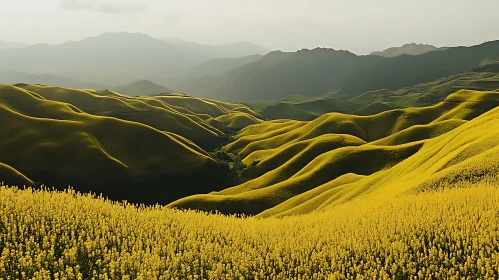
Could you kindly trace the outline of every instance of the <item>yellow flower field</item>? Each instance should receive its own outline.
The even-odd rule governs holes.
[[[138,207],[128,204],[121,204],[69,191],[65,192],[26,190],[4,187],[0,187],[0,278],[5,279],[372,279],[376,278],[395,279],[462,279],[497,279],[499,275],[499,190],[494,182],[435,192],[405,194],[387,202],[346,204],[327,211],[292,217],[259,219],[251,217],[232,217],[188,211],[181,211],[158,207]]]

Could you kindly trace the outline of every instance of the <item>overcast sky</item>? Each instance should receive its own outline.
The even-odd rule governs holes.
[[[271,48],[289,51],[303,48],[328,47],[339,49],[347,49],[360,54],[412,42],[433,44],[439,46],[472,45],[499,38],[499,0],[307,0],[31,0],[0,0],[0,40],[34,43],[60,43],[70,40],[77,40],[107,32],[125,31],[146,33],[154,37],[175,37],[207,44],[214,44],[239,41],[248,41]]]

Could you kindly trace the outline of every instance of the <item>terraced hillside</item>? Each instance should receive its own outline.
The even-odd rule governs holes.
[[[497,125],[499,98],[499,92],[483,92],[462,90],[448,96],[445,101],[431,107],[398,109],[385,112],[372,116],[358,116],[335,113],[326,114],[310,122],[282,120],[263,123],[244,128],[234,141],[223,148],[227,151],[239,154],[245,164],[253,166],[255,178],[243,184],[218,192],[205,195],[197,195],[174,202],[169,206],[207,210],[215,209],[225,213],[257,214],[261,217],[305,213],[361,197],[380,193],[394,195],[400,192],[424,187],[440,180],[453,180],[454,176],[466,176],[470,178],[496,172],[498,164],[494,158],[495,149],[499,145]],[[483,156],[488,160],[479,160]]]
[[[16,86],[0,85],[0,116],[2,123],[0,149],[0,181],[10,184],[23,185],[45,185],[65,188],[70,185],[80,191],[101,193],[114,199],[150,203],[167,203],[190,194],[204,193],[232,186],[234,178],[229,171],[229,166],[220,162],[193,141],[198,141],[202,147],[219,145],[227,136],[221,132],[260,121],[249,108],[236,104],[220,103],[183,96],[170,96],[133,98],[109,91],[77,90],[36,85],[20,85]],[[218,129],[208,123],[225,116],[229,119],[216,121]],[[179,101],[190,105],[185,108],[174,106]],[[208,182],[203,178],[214,176]]]

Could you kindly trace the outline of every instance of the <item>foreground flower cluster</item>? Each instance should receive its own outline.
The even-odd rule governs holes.
[[[395,278],[400,279],[449,278],[498,279],[499,272],[499,189],[487,184],[475,187],[407,195],[378,205],[344,205],[328,212],[278,219],[242,218],[167,209],[159,207],[140,207],[115,203],[70,191],[64,192],[24,190],[0,187],[0,279],[292,279]]]

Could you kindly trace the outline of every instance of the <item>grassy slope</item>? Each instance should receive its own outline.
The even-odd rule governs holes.
[[[226,146],[227,151],[239,153],[243,158],[256,151],[281,147],[283,145],[313,138],[326,133],[349,134],[357,137],[367,142],[375,141],[393,134],[414,125],[422,125],[447,119],[458,119],[469,120],[493,108],[499,104],[495,94],[488,92],[476,92],[463,90],[450,95],[445,101],[431,107],[398,109],[384,112],[373,116],[358,116],[335,113],[326,114],[310,122],[304,122],[288,121],[289,125],[277,130],[270,130],[268,122],[260,124],[262,129],[243,130],[234,142]],[[258,133],[266,127],[267,133]]]
[[[314,138],[301,141],[283,146],[279,148],[269,149],[257,151],[244,158],[243,163],[247,165],[253,165],[252,171],[256,175],[262,175],[267,172],[284,166],[293,163],[293,169],[300,169],[300,166],[310,161],[320,155],[327,152],[341,147],[352,146],[359,146],[366,143],[366,142],[354,136],[342,134],[325,134]]]
[[[460,182],[475,182],[487,177],[499,175],[499,131],[496,124],[499,117],[499,109],[495,109],[437,138],[427,140],[420,151],[413,156],[390,169],[359,180],[354,184],[345,184],[328,192],[324,192],[313,199],[317,200],[320,196],[322,203],[310,200],[306,202],[311,210],[330,208],[335,205],[361,197],[384,200],[407,191],[415,192],[447,186]],[[279,209],[272,209],[262,215],[263,216],[273,213],[280,213]],[[288,209],[286,214],[291,214],[294,210]]]
[[[280,204],[289,199],[308,201],[317,209],[321,205],[329,205],[350,199],[386,185],[395,179],[402,178],[409,180],[406,174],[419,175],[412,170],[420,166],[428,168],[428,163],[439,159],[452,151],[448,149],[434,158],[426,155],[433,149],[453,146],[457,149],[469,143],[466,131],[475,137],[486,137],[479,141],[489,141],[486,135],[479,132],[492,124],[499,111],[495,110],[490,120],[486,118],[490,113],[468,123],[466,122],[499,105],[499,94],[495,92],[476,92],[463,90],[450,95],[445,102],[427,108],[410,108],[386,112],[370,117],[351,116],[338,114],[329,114],[310,122],[298,122],[264,123],[246,128],[238,139],[225,148],[239,153],[247,163],[260,160],[262,176],[243,184],[214,194],[193,196],[178,201],[170,205],[183,208],[216,209],[228,213],[236,213],[261,214],[261,216],[275,215],[291,210]],[[321,137],[327,139],[329,133],[344,133],[357,140],[349,144],[343,143],[325,153],[318,144]],[[354,184],[349,184],[345,177],[350,173],[367,176]],[[293,151],[295,145],[306,150],[299,156],[293,157],[300,149]],[[257,134],[263,130],[262,126],[269,127],[265,134]],[[261,163],[277,161],[277,164],[266,165]],[[457,156],[453,160],[459,161],[463,159]],[[305,209],[315,209],[308,204]],[[308,212],[303,210],[297,210],[297,213]],[[448,136],[460,132],[459,136]],[[310,147],[306,147],[306,143],[313,143]],[[415,164],[417,158],[423,159]],[[293,208],[298,206],[292,201]],[[291,156],[282,157],[283,153]],[[433,137],[437,140],[426,140]],[[364,141],[370,143],[362,145]],[[308,152],[310,157],[305,156]]]
[[[192,142],[176,134],[161,131],[140,123],[87,114],[70,104],[47,100],[35,93],[14,86],[0,86],[0,113],[3,125],[0,135],[2,139],[0,146],[0,161],[18,170],[35,182],[62,187],[73,186],[80,191],[97,191],[116,199],[127,199],[139,202],[156,203],[166,203],[189,194],[221,189],[229,183],[225,177],[226,172],[225,167],[219,166],[211,156]],[[200,178],[213,174],[216,180],[208,182]],[[1,178],[5,183],[16,182],[16,177]],[[189,188],[178,188],[182,185],[189,185]]]

